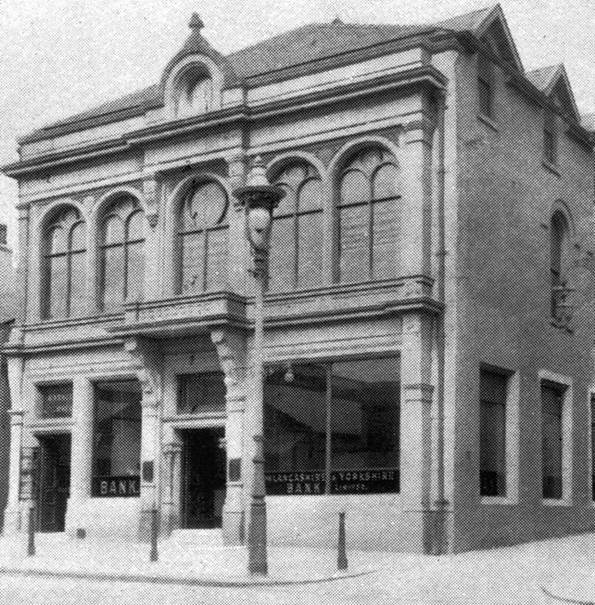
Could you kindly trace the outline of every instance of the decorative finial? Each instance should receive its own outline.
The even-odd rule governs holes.
[[[341,25],[345,23],[342,20],[338,14],[332,22],[333,25]]]
[[[204,28],[204,23],[200,16],[199,17],[198,13],[194,12],[191,17],[189,24],[189,28],[193,30],[196,30],[200,34],[200,30]]]

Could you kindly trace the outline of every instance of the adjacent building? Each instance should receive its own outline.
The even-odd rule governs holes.
[[[224,57],[205,39],[201,18],[192,16],[190,36],[155,85],[34,132],[19,141],[20,160],[3,170],[18,181],[21,312],[7,348],[11,395],[10,497],[5,512],[5,533],[25,531],[28,509],[35,501],[41,531],[146,538],[151,511],[158,508],[163,535],[184,527],[221,532],[227,544],[244,541],[253,452],[251,420],[254,386],[251,362],[254,299],[243,213],[231,191],[244,184],[252,160],[261,155],[271,181],[287,191],[274,216],[266,315],[265,458],[269,541],[274,544],[334,545],[338,512],[346,512],[349,546],[440,553],[504,544],[594,529],[593,236],[593,138],[582,125],[563,66],[526,73],[499,5],[434,24],[419,26],[346,24],[339,20],[307,25]]]

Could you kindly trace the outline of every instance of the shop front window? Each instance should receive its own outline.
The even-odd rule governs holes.
[[[92,491],[94,497],[134,497],[140,495],[141,416],[141,387],[136,380],[97,383],[95,387],[93,472]]]
[[[399,360],[395,358],[360,360],[321,364],[299,364],[269,369],[265,385],[265,474],[267,495],[382,493],[399,491],[399,421],[400,399]]]

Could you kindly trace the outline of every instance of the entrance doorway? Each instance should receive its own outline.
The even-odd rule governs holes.
[[[226,480],[226,456],[222,441],[224,434],[223,427],[185,431],[183,435],[183,483],[182,506],[182,527],[187,528],[220,528],[222,524],[222,511],[225,498]]]
[[[39,491],[38,526],[40,532],[63,532],[65,528],[66,509],[69,495],[70,481],[71,436],[65,434],[40,437]]]

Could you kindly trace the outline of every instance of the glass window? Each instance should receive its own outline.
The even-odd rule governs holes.
[[[265,473],[268,494],[333,494],[399,492],[399,422],[400,398],[399,359],[361,360],[322,364],[298,364],[270,369],[265,384]]]
[[[183,414],[192,414],[204,412],[225,412],[226,392],[223,373],[219,372],[208,372],[210,373],[180,375],[178,378],[178,413]]]
[[[67,418],[72,416],[73,390],[71,384],[63,384],[59,385],[46,385],[38,387],[41,396],[40,415],[43,418]]]
[[[555,116],[550,112],[545,112],[544,118],[543,141],[543,153],[546,161],[551,164],[557,164],[557,141],[555,125]]]
[[[505,375],[483,370],[480,374],[480,495],[485,496],[506,496],[506,409],[507,379]]]
[[[551,314],[552,318],[559,322],[564,322],[569,320],[566,305],[566,298],[569,292],[566,280],[566,268],[568,261],[568,224],[565,217],[560,211],[556,211],[552,217],[550,224],[550,256],[551,278]]]
[[[319,286],[322,274],[322,183],[318,172],[312,165],[302,162],[288,164],[272,179],[273,183],[284,189],[286,194],[274,212],[271,236],[270,277],[268,287],[270,291],[282,291]]]
[[[191,294],[224,289],[227,283],[228,233],[228,199],[227,194],[220,184],[215,182],[204,182],[193,186],[180,207],[178,219],[178,251],[180,272],[178,290],[182,294]]]
[[[563,438],[562,416],[563,410],[563,395],[565,386],[543,381],[541,388],[542,416],[542,474],[543,498],[561,499],[563,495],[562,468]]]
[[[339,191],[338,216],[339,277],[341,282],[352,282],[393,278],[396,270],[396,256],[399,231],[397,201],[400,195],[399,173],[395,159],[387,150],[374,147],[363,150],[352,156],[345,166],[340,176]]]
[[[67,207],[61,209],[54,217],[45,232],[44,240],[43,287],[42,314],[44,318],[58,318],[72,316],[79,316],[85,313],[85,283],[86,229],[79,212],[74,208]]]
[[[93,474],[93,495],[107,497],[120,496],[138,496],[140,492],[141,417],[141,389],[138,381],[129,380],[97,383],[95,387]]]
[[[492,119],[494,118],[493,77],[492,67],[489,60],[480,55],[478,61],[478,89],[479,111],[481,114]]]
[[[102,228],[101,251],[101,269],[102,305],[104,310],[116,310],[127,300],[138,300],[142,295],[142,287],[144,271],[144,215],[137,200],[130,196],[126,196],[113,203],[104,216]]]

